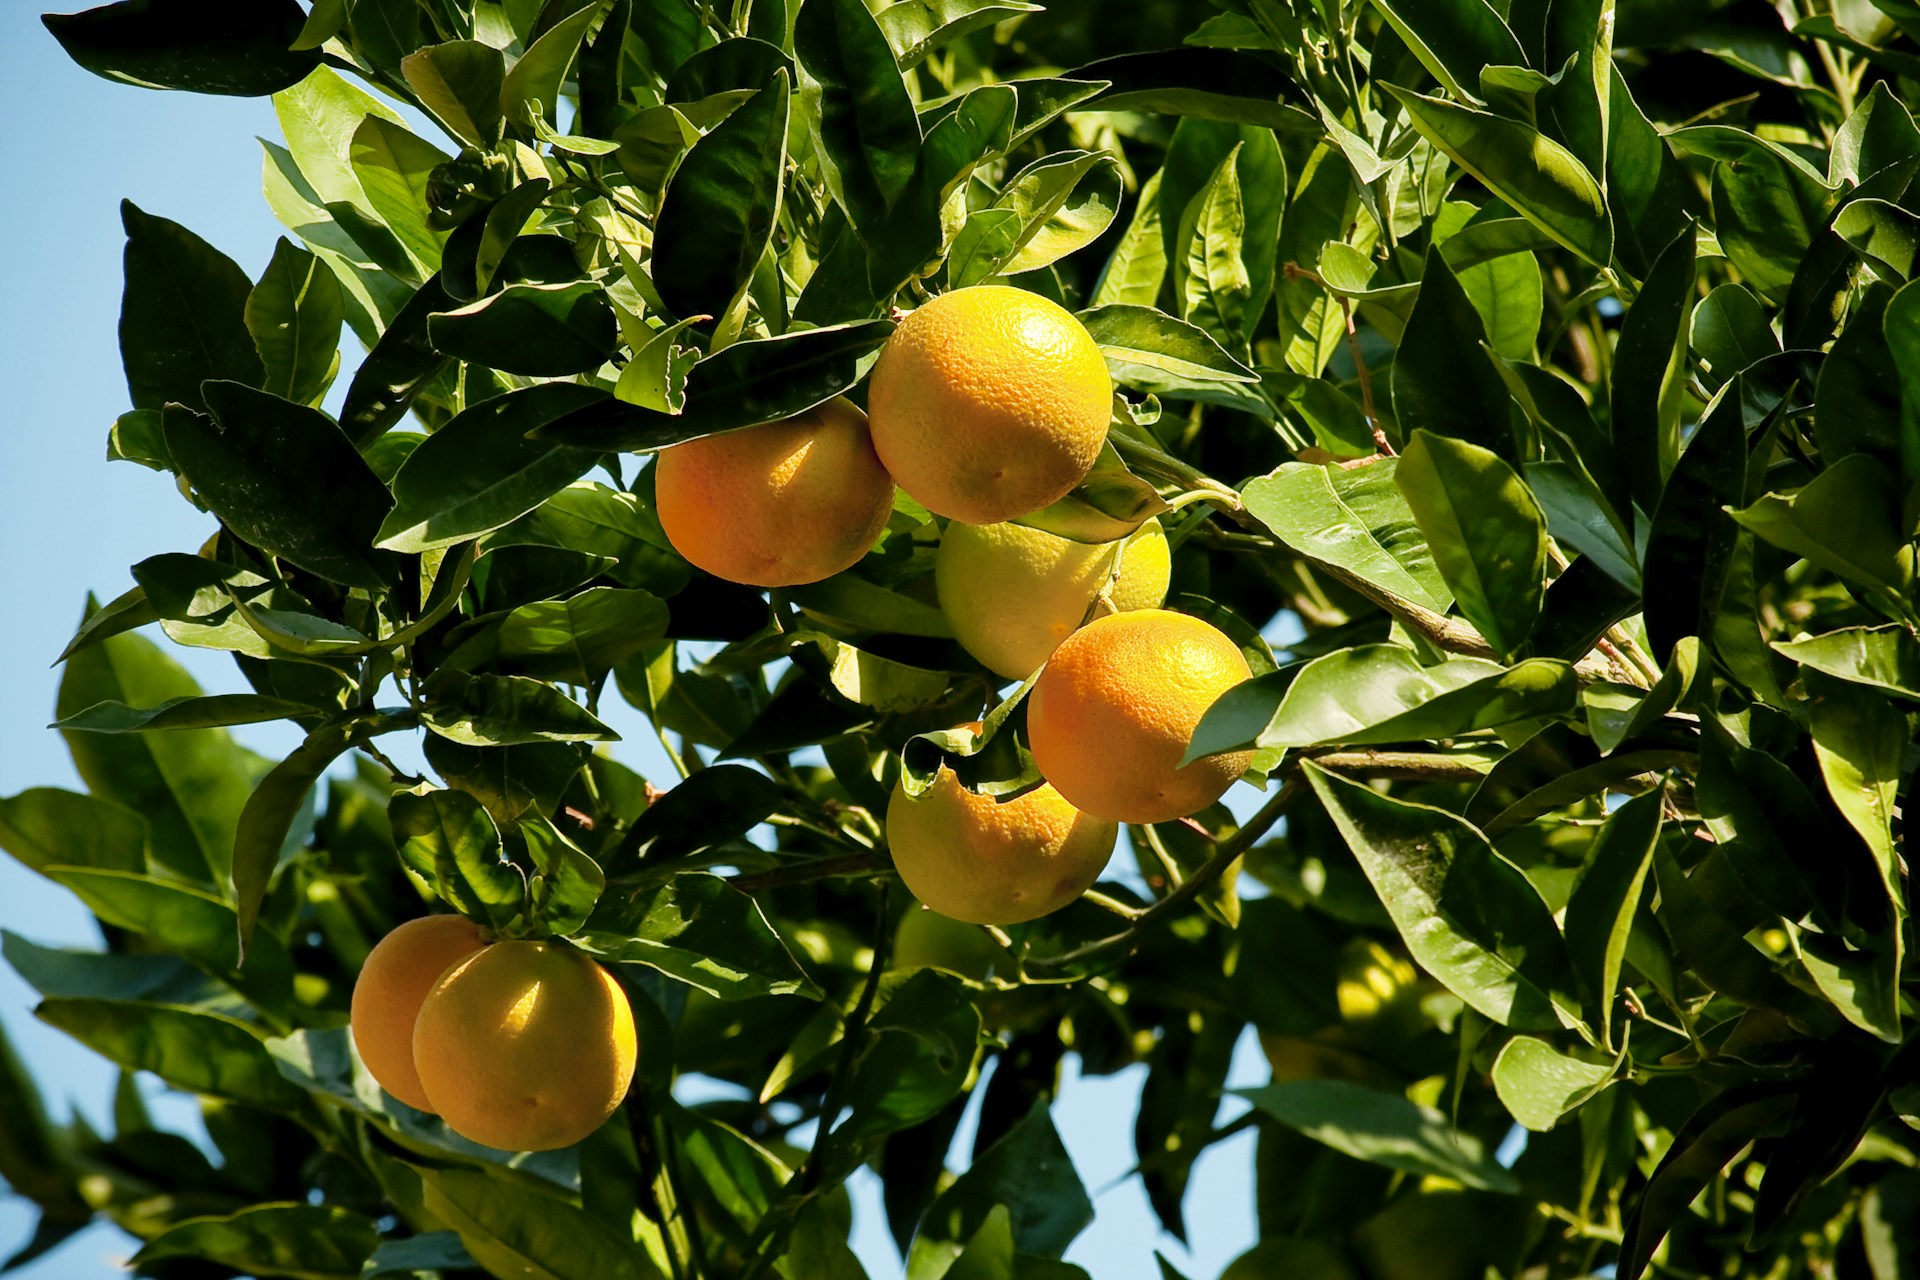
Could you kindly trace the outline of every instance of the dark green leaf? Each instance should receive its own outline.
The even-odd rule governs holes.
[[[919,160],[922,138],[920,123],[884,32],[861,0],[816,0],[802,8],[794,26],[794,48],[803,66],[820,88],[819,106],[809,119],[815,150],[829,188],[863,241],[882,226],[887,212],[908,188]]]
[[[610,963],[640,963],[714,996],[727,999],[796,993],[817,1000],[823,995],[768,922],[756,901],[716,876],[688,873],[672,878],[655,891],[639,897],[623,912],[621,933],[589,932],[576,940]]]
[[[1022,14],[1042,11],[1043,6],[1019,0],[903,0],[883,7],[876,16],[901,68],[910,69],[921,62],[935,49],[972,31]]]
[[[1694,296],[1695,238],[1690,227],[1660,254],[1622,327],[1609,388],[1611,428],[1617,454],[1627,473],[1635,500],[1642,510],[1652,512],[1660,502],[1663,485],[1679,453],[1680,394],[1684,377],[1684,343]]]
[[[996,1206],[1007,1209],[1013,1246],[1023,1255],[1057,1259],[1094,1219],[1094,1208],[1042,1101],[975,1160],[967,1171],[940,1194],[923,1216],[908,1264],[914,1275],[956,1255],[976,1233]]]
[[[341,426],[355,446],[364,449],[400,420],[415,397],[451,362],[430,346],[427,333],[428,318],[455,305],[435,275],[415,291],[381,335],[355,373],[340,413]]]
[[[1077,81],[1106,81],[1108,86],[1081,108],[1107,111],[1148,111],[1234,123],[1257,125],[1290,132],[1319,132],[1319,122],[1297,105],[1307,100],[1303,90],[1272,62],[1237,50],[1185,47],[1119,55],[1081,66],[1067,74]]]
[[[1470,1006],[1514,1029],[1555,1030],[1574,1017],[1579,1008],[1565,945],[1544,902],[1519,870],[1499,856],[1475,828],[1445,811],[1389,798],[1307,762],[1303,768],[1391,915],[1416,961]]]
[[[427,788],[395,793],[387,810],[402,863],[459,912],[497,932],[507,930],[523,918],[528,908],[528,882],[522,871],[506,859],[496,827],[481,803],[463,791]]]
[[[1432,551],[1437,565],[1467,619],[1477,627],[1499,653],[1511,654],[1525,643],[1539,617],[1543,598],[1546,530],[1544,517],[1534,496],[1514,470],[1489,450],[1446,437],[1417,430],[1401,457],[1394,477]]]
[[[1508,421],[1511,396],[1484,348],[1486,334],[1478,312],[1441,254],[1429,253],[1417,300],[1402,335],[1390,373],[1394,411],[1403,435],[1410,440],[1417,429],[1452,437],[1510,459],[1516,456]]]
[[[669,182],[655,224],[651,277],[669,309],[680,317],[722,316],[750,279],[779,218],[787,153],[789,86],[787,73],[781,68],[761,90],[693,145]]]
[[[1557,541],[1582,553],[1620,585],[1636,593],[1642,584],[1639,558],[1623,518],[1604,497],[1586,471],[1576,463],[1551,461],[1524,464],[1523,473],[1547,520],[1549,532]]]
[[[1607,1047],[1613,1046],[1612,1007],[1620,971],[1660,834],[1664,793],[1657,788],[1630,801],[1611,814],[1588,853],[1565,910],[1565,930],[1568,952],[1593,1018]]]
[[[614,353],[618,342],[617,324],[602,287],[585,280],[561,284],[514,284],[493,295],[459,309],[432,315],[427,322],[428,337],[434,349],[446,355],[512,373],[541,377],[556,377],[594,371]]]
[[[663,97],[666,102],[696,104],[717,94],[744,90],[756,92],[769,85],[777,71],[785,70],[790,87],[794,84],[796,71],[792,60],[779,45],[762,39],[741,36],[727,39],[693,54],[671,71]]]
[[[450,159],[442,152],[405,128],[375,115],[366,116],[354,133],[350,150],[351,166],[367,200],[425,276],[438,270],[446,234],[430,225],[429,192],[434,172]]]
[[[536,116],[550,124],[557,124],[560,93],[584,37],[603,6],[598,2],[585,4],[553,24],[532,41],[507,72],[500,91],[500,108],[508,120],[527,126]]]
[[[244,959],[260,911],[275,873],[290,854],[286,847],[299,813],[323,773],[354,741],[358,728],[351,720],[326,722],[314,729],[299,746],[264,776],[243,808],[236,827],[231,870],[241,954]]]
[[[647,1253],[626,1235],[580,1209],[545,1177],[500,1166],[486,1168],[405,1166],[420,1178],[423,1209],[457,1232],[469,1252],[495,1273],[503,1269],[534,1280],[591,1280],[616,1275],[641,1280],[666,1280]]]
[[[826,328],[793,331],[777,337],[736,342],[696,363],[687,375],[686,411],[676,416],[608,400],[589,403],[543,427],[536,435],[593,450],[651,450],[721,431],[783,420],[816,406],[851,388],[857,381],[863,358],[878,348],[892,331],[892,321],[874,320]]]
[[[441,665],[471,668],[483,666],[505,673],[583,684],[594,683],[624,658],[663,638],[668,624],[667,606],[648,591],[598,586],[564,600],[542,601],[518,607],[471,638]]]
[[[449,546],[506,524],[534,508],[584,474],[596,462],[599,452],[549,440],[527,439],[528,433],[577,411],[610,399],[602,392],[575,384],[548,383],[512,392],[473,406],[447,423],[410,455],[393,479],[394,507],[373,540],[396,551],[421,552]]]
[[[119,333],[130,398],[137,409],[161,410],[169,401],[202,408],[201,383],[220,378],[258,386],[264,374],[244,316],[252,285],[238,265],[182,225],[144,212],[127,200],[120,209],[127,236]]]
[[[1459,100],[1477,102],[1484,67],[1522,67],[1528,62],[1519,42],[1503,20],[1501,14],[1483,0],[1442,0],[1438,3],[1409,3],[1405,0],[1376,0],[1379,10],[1429,72]]]
[[[1899,599],[1912,575],[1900,560],[1904,541],[1900,534],[1899,499],[1893,475],[1865,454],[1851,454],[1828,467],[1803,488],[1791,494],[1769,493],[1745,509],[1731,512],[1733,518],[1764,540],[1857,583]]]
[[[295,1280],[330,1280],[337,1277],[357,1278],[379,1239],[374,1221],[338,1207],[297,1204],[260,1204],[225,1217],[194,1217],[179,1222],[145,1244],[128,1264],[140,1268],[175,1258],[201,1259],[261,1277],[291,1277]]]
[[[1339,1080],[1296,1080],[1234,1091],[1261,1112],[1303,1135],[1354,1158],[1415,1175],[1444,1178],[1480,1190],[1511,1194],[1519,1192],[1518,1179],[1491,1159],[1476,1138],[1453,1127],[1442,1114],[1398,1095]]]
[[[1746,441],[1738,395],[1741,382],[1735,382],[1699,424],[1659,495],[1645,549],[1645,624],[1654,659],[1665,663],[1683,637],[1711,635],[1714,616],[1720,603],[1738,529],[1724,509],[1740,501],[1745,481]]]
[[[137,585],[126,593],[99,609],[86,619],[54,662],[57,666],[77,652],[112,636],[134,630],[158,620],[158,613],[141,586]]]
[[[314,707],[250,693],[173,698],[152,707],[133,707],[113,701],[99,703],[67,716],[50,726],[57,729],[112,733],[122,733],[207,728],[289,719],[314,714]]]
[[[1733,376],[1781,350],[1778,337],[1773,333],[1761,304],[1747,288],[1730,282],[1716,287],[1695,307],[1691,323],[1691,344],[1706,366],[1707,385],[1715,390]]]
[[[449,671],[438,677],[428,691],[428,699],[421,720],[436,733],[468,746],[497,746],[542,741],[570,742],[619,739],[618,735],[552,685],[519,676],[470,675]]]
[[[605,888],[607,879],[599,865],[543,816],[535,815],[521,819],[520,830],[536,872],[527,883],[531,918],[539,932],[562,937],[579,929],[586,921]]]
[[[75,62],[101,77],[142,87],[239,96],[264,96],[297,83],[321,61],[317,48],[293,49],[307,17],[292,0],[123,0],[71,15],[45,14],[41,20]]]
[[[1659,921],[1672,942],[1677,957],[1722,995],[1747,1006],[1777,1009],[1805,1019],[1819,1003],[1787,980],[1765,954],[1748,941],[1706,895],[1714,887],[1701,869],[1689,876],[1664,847],[1655,847],[1654,870],[1660,896]],[[1731,876],[1721,859],[1720,875]]]
[[[127,1069],[151,1072],[176,1088],[282,1111],[302,1107],[306,1095],[283,1078],[254,1030],[230,1018],[178,1008],[95,999],[46,999],[36,1009],[34,1015]]]
[[[264,389],[296,404],[311,405],[325,392],[337,368],[339,337],[346,306],[337,278],[318,258],[281,238],[264,275],[248,296],[243,316],[265,369]]]
[[[1810,723],[1814,752],[1831,798],[1849,825],[1859,834],[1873,858],[1890,903],[1900,915],[1906,911],[1904,879],[1893,833],[1895,800],[1904,772],[1904,756],[1909,735],[1906,717],[1887,700],[1869,692],[1863,685],[1837,680],[1808,678],[1808,690],[1813,696]]]
[[[719,764],[696,772],[656,799],[633,825],[628,838],[641,857],[659,861],[680,857],[741,837],[781,808],[786,799],[780,787],[764,773],[740,764]]]
[[[1603,193],[1592,175],[1568,149],[1525,124],[1390,85],[1381,85],[1406,109],[1419,133],[1560,244],[1596,266],[1605,267],[1612,257],[1613,230]]]
[[[175,406],[165,414],[167,445],[177,467],[226,525],[247,542],[334,582],[376,589],[387,586],[390,574],[372,548],[374,534],[392,502],[385,488],[335,424],[322,413],[233,382],[209,382],[205,389],[211,418]]]
[[[971,1074],[978,1051],[980,1016],[959,980],[934,968],[916,969],[867,1024],[867,1041],[856,1058],[848,1092],[853,1110],[831,1136],[835,1142],[867,1140],[917,1123],[935,1114],[957,1094]]]

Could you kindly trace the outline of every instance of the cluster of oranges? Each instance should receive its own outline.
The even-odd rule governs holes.
[[[674,547],[694,565],[733,582],[772,588],[819,581],[852,566],[876,543],[893,510],[895,485],[946,523],[936,560],[936,593],[960,643],[990,671],[1020,680],[1043,668],[1026,711],[1030,746],[1046,785],[1007,801],[968,792],[947,768],[918,798],[896,787],[886,823],[895,864],[915,896],[947,916],[975,923],[1010,924],[1054,911],[1084,894],[1105,867],[1120,824],[1171,821],[1211,804],[1247,768],[1246,755],[1217,756],[1179,766],[1197,722],[1216,697],[1251,674],[1237,644],[1204,621],[1161,609],[1171,576],[1167,539],[1156,521],[1119,543],[1094,547],[1012,523],[1066,496],[1091,470],[1105,443],[1114,390],[1102,353],[1077,318],[1037,293],[980,285],[941,294],[905,317],[883,350],[870,378],[867,416],[843,397],[790,420],[689,441],[661,452],[655,474],[659,518]]]
[[[573,1145],[594,1131],[619,1106],[633,1078],[637,1047],[631,1005],[616,981],[587,955],[563,941],[493,941],[464,916],[438,915],[409,920],[380,940],[363,965],[351,1000],[351,1032],[362,1063],[387,1092],[417,1110],[439,1115],[453,1131],[477,1143],[505,1150],[549,1150]]]
[[[1079,320],[1043,297],[1009,287],[981,286],[942,294],[908,316],[889,340],[870,378],[869,416],[843,397],[786,421],[700,438],[663,451],[655,465],[659,518],[673,544],[691,563],[730,581],[769,588],[815,582],[853,566],[876,543],[893,510],[895,485],[947,522],[935,563],[935,591],[960,643],[987,668],[1011,680],[1041,672],[1028,697],[1028,742],[1045,784],[1009,800],[969,792],[946,766],[918,798],[896,786],[887,815],[887,836],[900,876],[921,901],[952,920],[999,925],[1028,920],[1064,907],[1090,888],[1112,855],[1119,824],[1172,821],[1213,803],[1248,766],[1247,755],[1219,755],[1180,765],[1197,722],[1218,695],[1251,675],[1235,642],[1204,621],[1161,609],[1170,580],[1169,542],[1155,521],[1116,543],[1093,547],[1012,523],[1066,496],[1089,472],[1106,441],[1113,387],[1101,353]],[[493,941],[463,916],[433,916],[404,923],[372,950],[354,990],[350,1025],[363,1064],[389,1093],[478,1143],[509,1150],[553,1150],[582,1140],[615,1110],[633,1078],[636,1046],[631,1008],[616,981],[587,955],[563,941]]]

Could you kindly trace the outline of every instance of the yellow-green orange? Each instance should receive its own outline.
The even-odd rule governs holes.
[[[864,414],[847,399],[838,398],[785,421],[694,439],[662,451],[654,467],[658,514],[669,541],[692,564],[728,581],[762,587],[792,586],[819,581],[854,565],[875,544],[891,513],[895,486],[875,454]]]
[[[950,768],[942,766],[932,786],[918,798],[908,796],[903,782],[896,784],[887,812],[886,831],[895,864],[911,893],[939,913],[966,923],[1006,925],[1040,917],[1071,903],[1092,886],[1110,857],[1117,838],[1117,826],[1077,811],[1046,784],[1006,801],[967,791]]]
[[[1218,799],[1251,763],[1249,751],[1211,756],[1180,766],[1195,727],[1217,697],[1252,674],[1244,657],[1231,639],[1205,621],[1157,608],[1105,616],[1076,631],[1053,652],[1028,698],[1029,745],[1040,772],[1067,801],[1087,813],[1115,822],[1155,823],[1187,816]]]
[[[610,975],[583,952],[558,942],[500,942],[444,973],[424,1002],[415,1029],[413,1047],[418,1073],[435,1110],[454,1131],[478,1143],[505,1150],[548,1150],[569,1146],[587,1137],[618,1107],[632,1080],[636,1056],[635,1025],[627,998]]]
[[[1009,679],[1024,679],[1044,662],[1053,649],[1079,626],[1097,597],[1111,585],[1109,600],[1116,611],[1158,607],[1164,600],[1170,580],[1170,556],[1166,536],[1157,520],[1148,521],[1121,543],[1083,544],[1041,530],[1010,523],[974,526],[955,521],[947,526],[934,562],[938,598],[960,644],[987,668]]]
[[[488,945],[488,940],[477,925],[458,915],[437,915],[410,920],[392,930],[369,952],[353,989],[350,1014],[351,1035],[365,1067],[388,1093],[418,1110],[432,1110],[412,1059],[415,1023],[425,999],[442,973]]]
[[[936,967],[979,982],[997,978],[1012,980],[1018,975],[1014,956],[998,944],[986,930],[951,918],[934,910],[914,904],[903,915],[894,937],[891,958],[894,968]]]
[[[889,339],[872,373],[868,399],[874,448],[898,485],[932,512],[971,524],[988,524],[1022,517],[1063,497],[1088,473],[1105,442],[1113,387],[1103,356],[1080,320],[1051,301],[1031,292],[1003,286],[974,286],[939,295],[907,316]]]

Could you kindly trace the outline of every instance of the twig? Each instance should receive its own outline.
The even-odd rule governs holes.
[[[1307,280],[1326,290],[1340,306],[1343,314],[1345,333],[1351,356],[1354,362],[1361,391],[1363,410],[1377,448],[1383,455],[1394,456],[1395,452],[1385,434],[1376,408],[1372,391],[1370,372],[1359,345],[1351,301],[1333,288],[1316,272],[1290,261],[1284,264],[1283,271],[1288,280]]]
[[[1026,967],[1041,971],[1058,969],[1129,946],[1141,933],[1175,912],[1216,880],[1277,822],[1302,785],[1296,773],[1232,836],[1218,842],[1210,858],[1167,895],[1139,914],[1127,930],[1058,955],[1027,960]]]

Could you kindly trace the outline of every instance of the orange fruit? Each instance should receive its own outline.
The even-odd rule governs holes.
[[[454,1131],[475,1142],[503,1150],[548,1150],[569,1146],[587,1137],[619,1106],[632,1080],[638,1048],[629,1000],[610,974],[584,953],[567,944],[550,941],[500,942],[445,972],[423,1003],[413,1036],[413,1055],[420,1079],[435,1110]]]
[[[875,454],[864,413],[842,396],[787,420],[694,439],[662,450],[655,464],[657,512],[670,543],[690,563],[725,580],[760,587],[794,586],[819,581],[853,566],[876,543],[891,514],[895,485]]]
[[[1185,817],[1218,799],[1251,763],[1251,752],[1228,753],[1179,764],[1205,711],[1224,691],[1251,677],[1250,668],[1236,644],[1220,630],[1199,619],[1157,608],[1114,614],[1096,620],[1069,636],[1052,654],[1028,698],[1028,740],[1037,768],[1068,802],[1097,817],[1115,822],[1154,823]]]
[[[1067,495],[1091,469],[1105,441],[1112,408],[1112,382],[1101,352],[1078,319],[1054,303],[1029,291],[1002,286],[974,286],[939,295],[907,316],[888,340],[872,372],[868,399],[874,448],[899,486],[933,513],[969,523],[988,524],[1022,517]]]
[[[1117,826],[1077,811],[1048,784],[1006,801],[968,791],[949,767],[942,766],[932,786],[917,799],[906,794],[904,781],[896,783],[886,815],[886,833],[895,864],[908,890],[937,913],[965,923],[1006,925],[1036,918],[1066,906],[1088,890],[1108,863],[1117,839]]]
[[[388,933],[369,953],[353,988],[350,1010],[350,1033],[364,1065],[386,1092],[418,1110],[432,1110],[412,1059],[415,1023],[426,996],[444,971],[488,946],[489,940],[477,925],[459,915],[435,915],[407,921]]]
[[[934,561],[937,597],[959,643],[980,663],[1001,676],[1020,681],[1040,667],[1058,643],[1077,628],[1103,591],[1116,611],[1157,607],[1164,601],[1170,578],[1170,551],[1158,519],[1147,521],[1125,540],[1103,544],[1081,544],[1045,531],[1010,523],[976,526],[955,521],[947,525]]]

